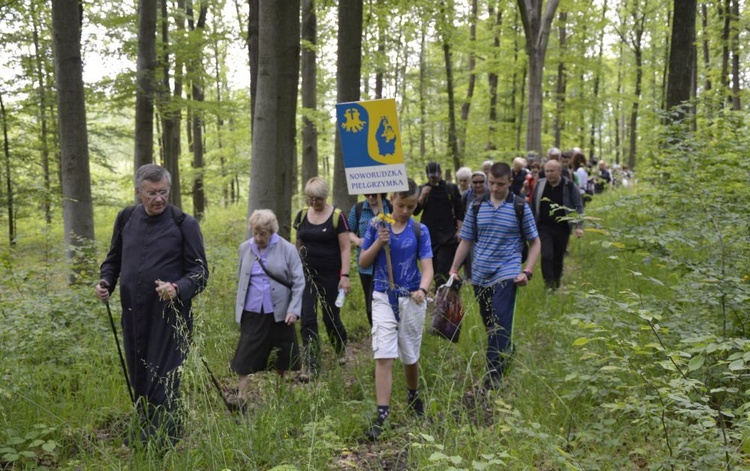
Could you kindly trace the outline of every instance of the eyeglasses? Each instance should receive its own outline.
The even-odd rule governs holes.
[[[486,182],[483,180],[481,181],[472,181],[472,184],[478,185],[479,184],[483,184]]]
[[[155,198],[159,196],[166,198],[167,197],[169,193],[169,189],[164,189],[156,191],[152,190],[144,193],[150,198]]]
[[[307,202],[311,204],[313,203],[326,201],[325,200],[325,198],[321,197],[309,197],[309,195],[306,199]]]

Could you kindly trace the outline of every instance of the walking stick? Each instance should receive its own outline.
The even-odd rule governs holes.
[[[234,412],[231,404],[227,400],[223,392],[219,383],[212,372],[207,363],[204,357],[201,357],[201,360],[207,371],[210,377],[211,381],[215,387],[225,405],[230,413]]]
[[[123,356],[118,337],[116,328],[110,306],[108,301],[105,301],[105,303],[109,317],[112,329],[120,359],[121,365],[125,379],[127,385],[130,398],[132,403],[136,403],[135,402],[134,396],[131,384],[129,380],[126,364]]]

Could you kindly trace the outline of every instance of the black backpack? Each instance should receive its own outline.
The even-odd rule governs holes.
[[[523,224],[524,213],[526,201],[524,197],[516,195],[509,191],[507,202],[510,198],[514,198],[514,208],[518,222],[521,239],[523,242],[522,259],[522,263],[524,263],[528,256],[528,243],[525,238]],[[489,200],[489,192],[486,192],[484,196],[480,199],[475,200],[472,204],[472,210],[474,217],[474,242],[478,242],[478,213],[482,203]]]

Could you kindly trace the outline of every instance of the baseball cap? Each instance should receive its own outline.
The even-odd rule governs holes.
[[[437,177],[441,176],[442,171],[440,165],[436,162],[429,162],[426,167],[426,171],[427,177]]]

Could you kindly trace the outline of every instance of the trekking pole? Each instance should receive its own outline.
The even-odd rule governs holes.
[[[234,412],[232,406],[227,400],[223,392],[219,383],[215,377],[204,357],[201,356],[201,360],[206,369],[215,388],[219,394],[222,400],[230,413]]]
[[[126,364],[122,352],[113,317],[110,306],[108,301],[105,301],[105,303],[109,317],[112,329],[120,359],[122,369],[128,389],[129,395],[132,403],[136,403],[135,402],[133,391],[129,379]]]

